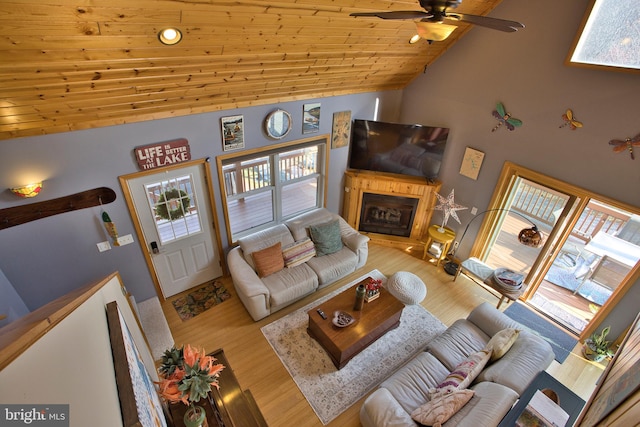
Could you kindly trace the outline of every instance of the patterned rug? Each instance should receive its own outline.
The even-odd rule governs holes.
[[[212,307],[229,299],[230,295],[224,286],[219,281],[214,281],[198,289],[176,299],[172,303],[178,314],[183,321],[190,319],[207,310]]]
[[[307,311],[369,276],[385,281],[386,277],[377,270],[373,270],[352,282],[292,313],[261,328],[264,335],[323,424],[326,425],[373,389],[416,354],[424,349],[428,342],[446,329],[445,325],[420,305],[406,306],[402,313],[400,326],[386,334],[350,361],[346,366],[339,370],[334,366],[330,358],[321,346],[307,334],[308,318]]]

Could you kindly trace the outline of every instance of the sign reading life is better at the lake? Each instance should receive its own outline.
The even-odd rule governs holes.
[[[178,139],[170,141],[138,147],[134,149],[135,155],[140,169],[147,170],[179,163],[191,160],[190,148],[187,139]]]

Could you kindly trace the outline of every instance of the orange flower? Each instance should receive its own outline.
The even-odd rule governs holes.
[[[216,358],[206,355],[204,348],[194,347],[188,344],[179,349],[174,347],[165,352],[161,366],[159,370],[161,382],[157,383],[162,397],[173,403],[182,402],[188,405],[191,402],[195,402],[206,396],[212,386],[218,388],[218,375],[224,369],[223,365],[215,363]]]
[[[159,384],[159,389],[161,396],[172,403],[182,402],[186,405],[190,404],[189,403],[187,397],[189,396],[184,396],[182,392],[178,388],[179,382],[180,380],[173,378],[166,379],[162,379]]]
[[[183,347],[184,362],[190,366],[194,366],[198,360],[200,358],[205,356],[204,349],[199,350],[198,348],[194,348],[188,344]]]

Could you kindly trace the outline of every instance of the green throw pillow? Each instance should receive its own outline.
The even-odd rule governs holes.
[[[323,224],[312,226],[309,227],[310,235],[311,239],[314,243],[316,248],[316,255],[319,256],[331,254],[337,252],[342,249],[343,245],[341,238],[339,220],[337,219],[330,222]]]

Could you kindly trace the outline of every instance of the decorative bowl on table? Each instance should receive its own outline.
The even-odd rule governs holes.
[[[355,319],[350,313],[342,311],[335,311],[334,314],[332,321],[333,324],[338,327],[346,327],[354,323]]]
[[[512,271],[506,268],[498,268],[493,273],[495,281],[501,286],[506,289],[517,289],[521,288],[524,277],[520,274]]]

